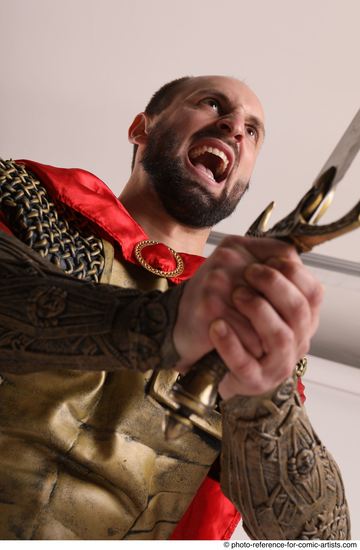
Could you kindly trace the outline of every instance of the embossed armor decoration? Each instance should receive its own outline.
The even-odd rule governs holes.
[[[290,378],[275,391],[257,398],[235,397],[222,404],[224,432],[221,467],[230,473],[223,485],[224,491],[243,513],[244,524],[251,538],[270,539],[347,539],[350,534],[350,522],[341,477],[336,464],[315,433],[294,389],[294,380]]]

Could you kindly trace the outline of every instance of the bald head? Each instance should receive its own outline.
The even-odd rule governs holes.
[[[209,93],[213,92],[224,100],[229,105],[242,107],[250,115],[257,119],[264,135],[264,111],[261,102],[254,92],[243,82],[238,79],[232,77],[217,75],[206,75],[208,76],[191,77],[187,77],[178,81],[177,89],[173,90],[172,96],[164,108],[164,110],[173,103],[181,103],[185,98],[190,97],[194,94]]]
[[[179,103],[190,93],[195,92],[201,89],[216,89],[218,92],[224,88],[229,91],[234,98],[240,93],[246,103],[254,106],[261,131],[264,137],[264,114],[262,106],[259,100],[253,91],[244,83],[236,78],[218,75],[197,76],[187,76],[176,79],[167,83],[154,93],[146,107],[144,113],[152,118],[158,115],[170,107],[173,102]],[[135,159],[137,150],[137,146],[135,143],[133,152],[132,167],[134,167]]]

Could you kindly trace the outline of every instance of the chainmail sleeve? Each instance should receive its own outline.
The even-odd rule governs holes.
[[[114,286],[81,281],[65,274],[15,238],[0,231],[0,372],[28,373],[53,368],[66,368],[84,370],[115,370],[121,368],[137,369],[143,371],[155,368],[173,367],[178,357],[172,342],[172,328],[175,322],[178,303],[182,293],[183,285],[176,286],[164,293],[158,291],[146,292],[122,289]]]
[[[252,539],[281,539],[300,540],[304,539],[341,540],[350,538],[350,523],[342,479],[337,465],[314,431],[295,389],[295,381],[291,377],[273,392],[257,397],[236,396],[222,403],[223,424],[222,471],[222,489],[242,513],[245,528]]]

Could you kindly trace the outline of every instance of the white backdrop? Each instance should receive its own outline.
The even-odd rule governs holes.
[[[263,101],[267,115],[267,138],[248,194],[238,212],[218,226],[217,230],[229,233],[243,233],[264,206],[277,199],[276,217],[286,214],[312,182],[358,108],[360,103],[359,38],[360,0],[270,0],[150,0],[0,0],[0,45],[1,67],[0,106],[0,155],[6,158],[32,158],[41,162],[61,166],[85,168],[97,174],[116,192],[120,192],[130,173],[131,148],[127,142],[127,128],[135,114],[143,109],[151,94],[167,80],[188,74],[226,74],[242,78],[254,89]],[[359,477],[356,467],[358,440],[355,427],[359,424],[359,370],[338,366],[313,358],[307,380],[308,408],[321,435],[342,466],[352,511],[354,537],[360,539]],[[360,163],[359,157],[337,192],[336,202],[327,217],[328,222],[341,215],[359,199]],[[321,253],[360,262],[359,232],[328,244],[320,249]],[[351,372],[346,388],[341,385],[345,372]],[[321,382],[311,378],[321,372]]]
[[[115,192],[119,192],[129,176],[131,149],[127,142],[127,129],[134,115],[143,109],[153,92],[165,82],[179,76],[221,73],[244,79],[255,91],[264,103],[267,122],[267,138],[248,194],[238,212],[218,226],[219,231],[242,234],[271,199],[278,203],[273,217],[278,218],[289,211],[309,187],[360,105],[359,34],[360,0],[181,0],[0,0],[0,50],[1,62],[0,111],[0,154],[5,157],[30,158],[49,164],[88,169],[106,181]],[[358,158],[339,191],[327,218],[330,222],[346,212],[359,198],[360,162]],[[356,261],[360,260],[359,236],[355,234],[322,246],[321,253]]]

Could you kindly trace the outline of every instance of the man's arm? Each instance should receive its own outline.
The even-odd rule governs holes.
[[[0,371],[22,373],[39,371],[54,368],[64,368],[86,370],[114,370],[125,367],[144,371],[151,368],[171,367],[178,357],[171,336],[182,288],[178,287],[167,293],[156,292],[144,293],[134,290],[127,290],[112,286],[88,283],[77,280],[64,274],[15,238],[0,233]]]
[[[172,367],[176,361],[179,369],[185,364],[189,366],[215,347],[208,330],[220,316],[233,325],[242,341],[237,344],[246,346],[257,357],[262,354],[262,344],[251,324],[231,301],[231,294],[236,284],[241,283],[244,267],[252,261],[252,256],[236,244],[233,250],[219,247],[218,253],[208,260],[192,280],[179,287],[175,287],[164,293],[156,292],[146,293],[105,285],[98,285],[76,280],[64,274],[15,238],[2,233],[0,241],[0,325],[1,329],[0,348],[0,369],[4,371],[28,372],[52,368],[67,368],[112,370],[124,367],[145,370],[156,367]],[[232,262],[224,262],[222,256],[230,253],[233,258]],[[277,374],[283,379],[283,371]]]
[[[341,540],[350,538],[350,520],[341,475],[336,463],[314,431],[295,389],[295,380],[291,377],[272,392],[256,397],[235,397],[222,403],[223,424],[222,471],[222,490],[242,513],[245,528],[252,539],[304,539]]]

